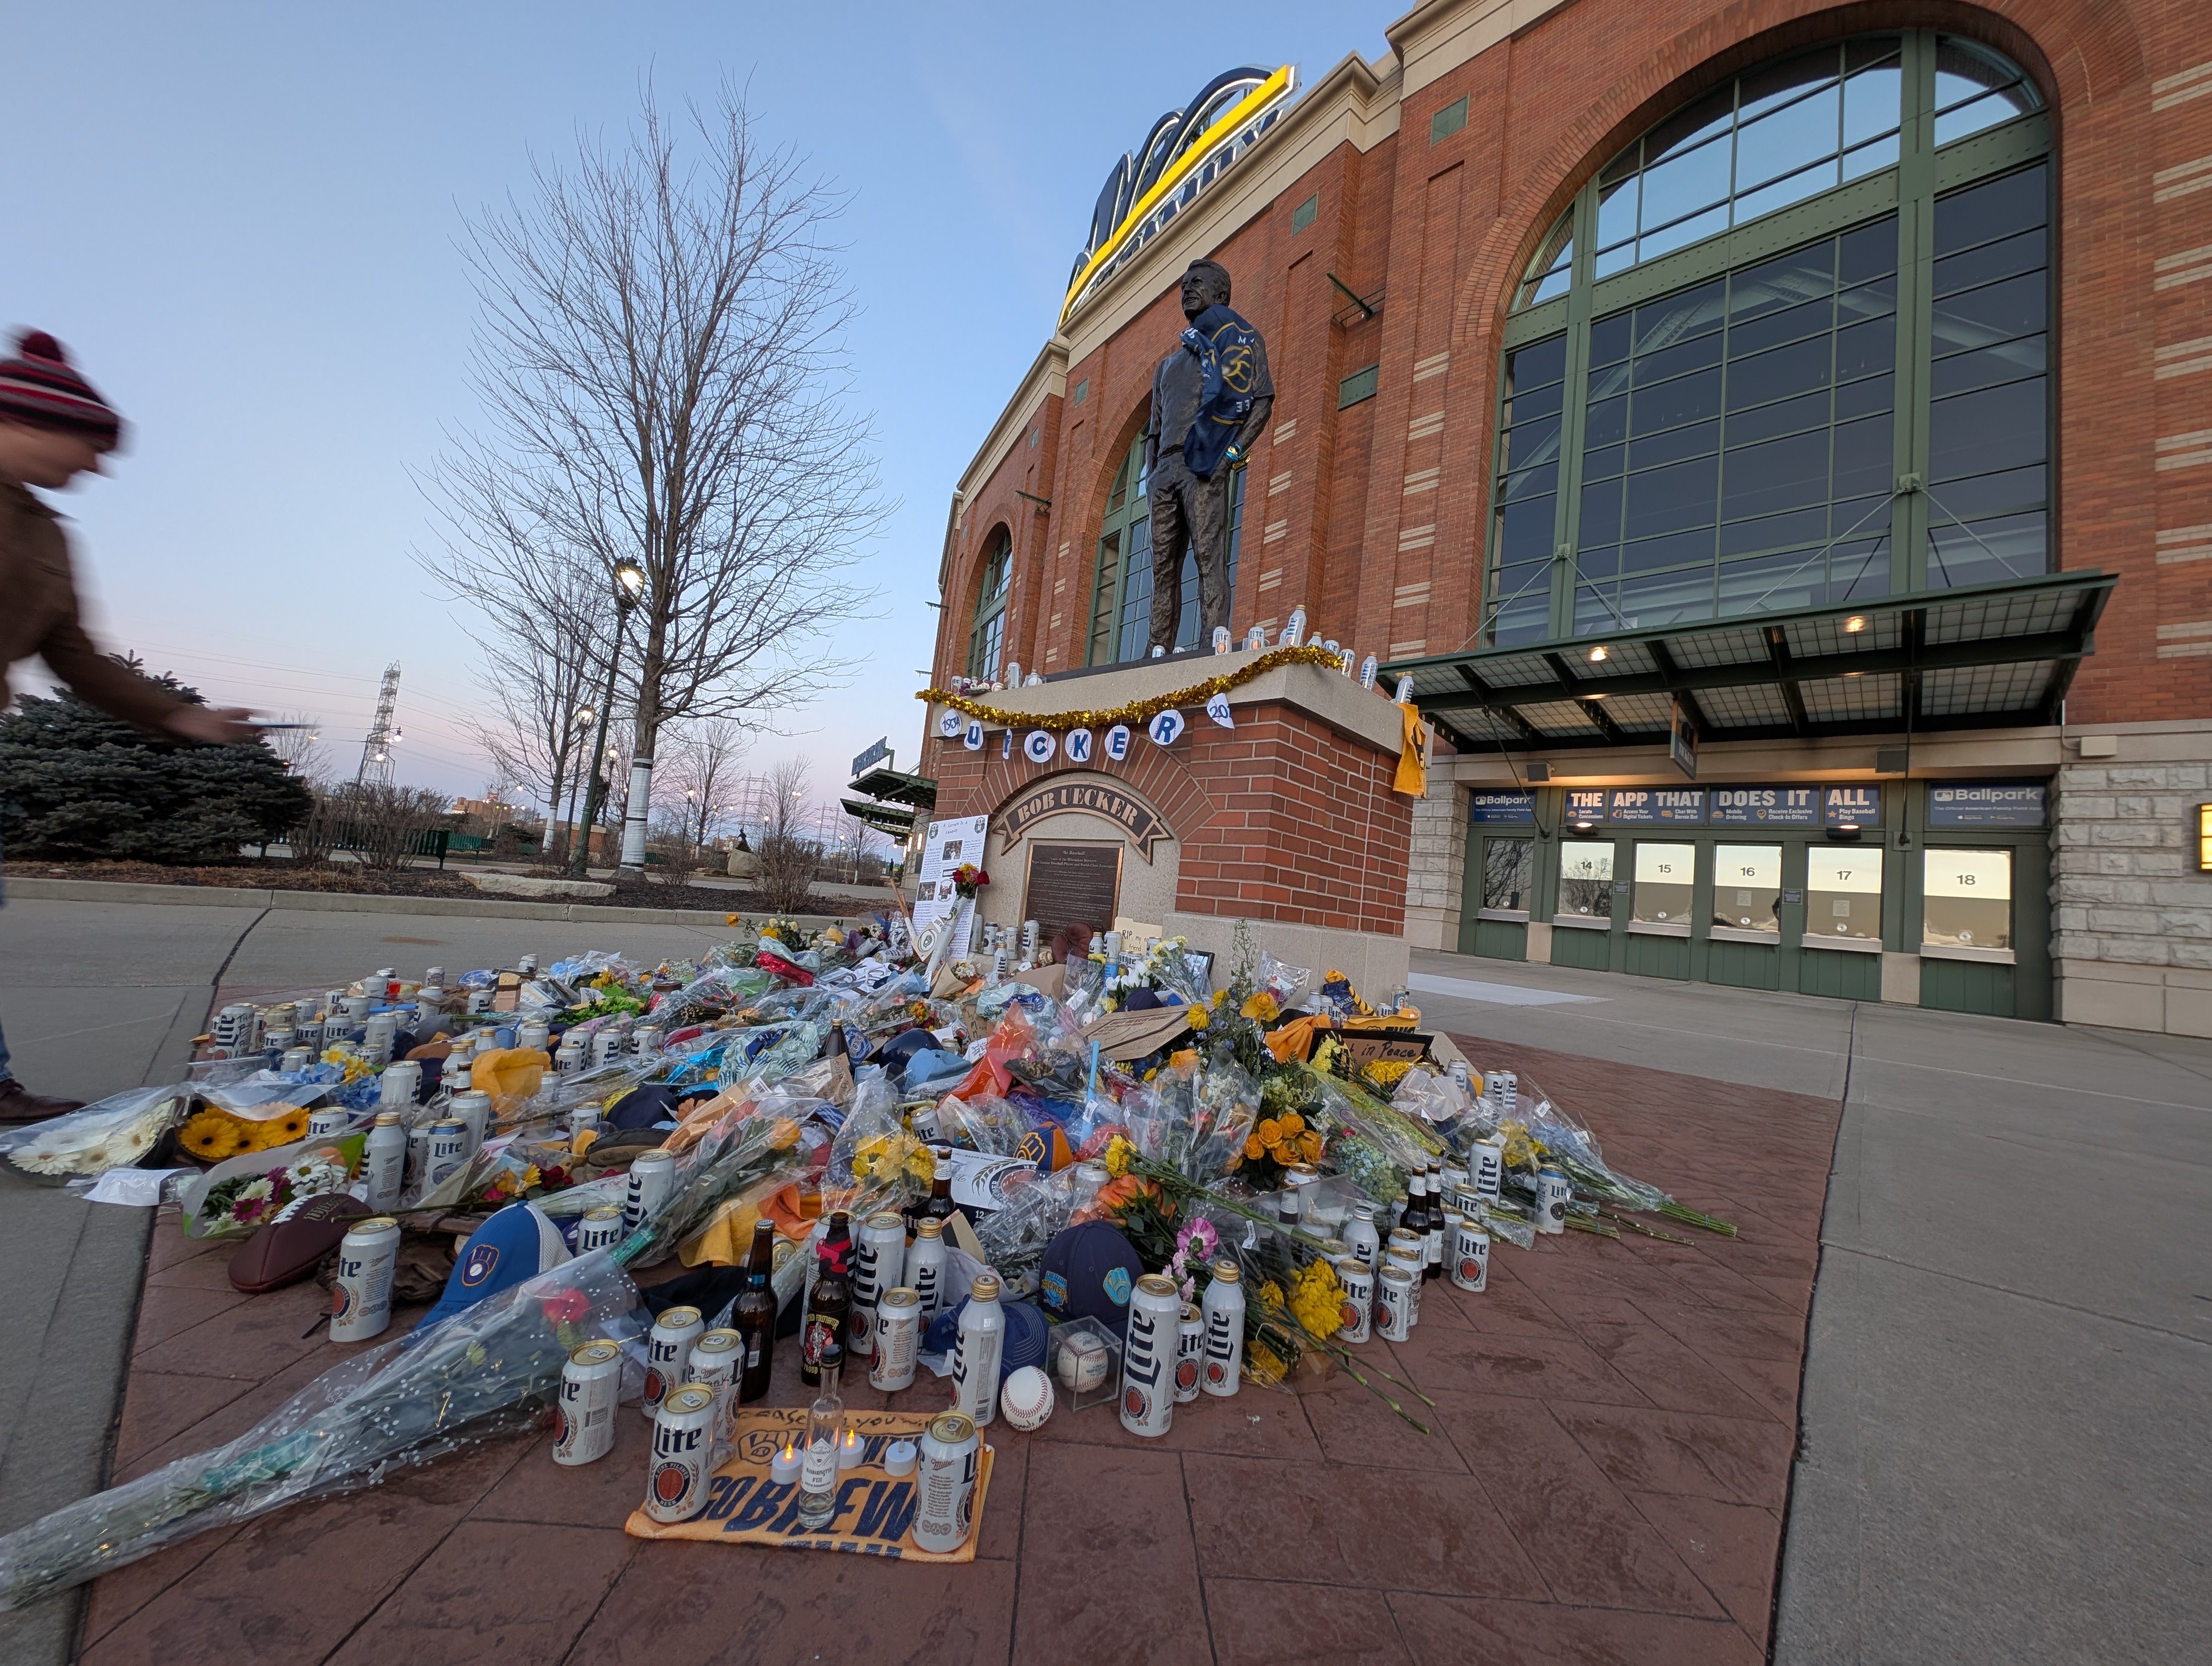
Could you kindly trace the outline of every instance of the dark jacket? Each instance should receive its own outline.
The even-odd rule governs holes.
[[[68,544],[55,513],[22,485],[0,477],[0,707],[13,699],[6,682],[8,669],[19,660],[40,656],[54,675],[88,702],[110,714],[149,732],[161,733],[167,718],[185,702],[96,650],[79,623]]]

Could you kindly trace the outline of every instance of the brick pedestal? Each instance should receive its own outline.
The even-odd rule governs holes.
[[[1164,749],[1133,724],[1128,753],[1118,763],[1105,756],[1106,724],[1093,725],[1091,761],[1070,763],[1064,745],[1042,766],[1023,755],[1028,726],[1014,723],[1012,756],[1006,756],[1006,726],[988,724],[980,751],[939,732],[946,708],[932,707],[926,772],[938,781],[937,818],[988,815],[993,821],[984,862],[994,882],[982,892],[981,917],[1011,926],[1023,920],[1030,847],[1040,842],[1121,846],[1119,912],[1212,952],[1225,976],[1237,921],[1246,921],[1261,947],[1294,964],[1344,970],[1370,999],[1386,994],[1407,978],[1406,891],[1414,800],[1391,789],[1401,738],[1397,707],[1350,678],[1307,665],[1277,667],[1229,695],[1234,729],[1214,724],[1196,701],[1183,708],[1185,733]],[[1249,660],[1242,654],[1133,665],[982,697],[999,710],[1040,714],[1106,709],[1188,686]],[[1008,826],[1010,813],[1036,810],[1046,787],[1045,812]]]

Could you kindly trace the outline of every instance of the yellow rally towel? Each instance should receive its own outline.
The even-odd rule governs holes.
[[[812,1533],[798,1525],[797,1484],[775,1482],[771,1468],[777,1446],[787,1440],[804,1439],[807,1412],[797,1407],[744,1408],[732,1414],[734,1454],[706,1481],[707,1498],[702,1514],[680,1523],[663,1524],[638,1510],[623,1524],[630,1536],[864,1554],[922,1562],[973,1561],[994,1463],[994,1450],[986,1438],[980,1446],[967,1538],[952,1552],[925,1552],[915,1541],[912,1529],[920,1499],[920,1476],[892,1477],[884,1465],[884,1451],[897,1438],[918,1441],[936,1413],[902,1413],[848,1409],[847,1421],[864,1442],[865,1459],[857,1468],[841,1469],[831,1522]],[[683,1483],[679,1475],[670,1478],[672,1488]]]
[[[1416,797],[1425,796],[1431,743],[1429,730],[1418,708],[1411,702],[1401,703],[1401,751],[1394,781],[1394,791]]]
[[[541,1090],[544,1075],[550,1066],[550,1057],[544,1049],[516,1048],[477,1053],[471,1061],[471,1085],[492,1094],[495,1108],[504,1116]]]

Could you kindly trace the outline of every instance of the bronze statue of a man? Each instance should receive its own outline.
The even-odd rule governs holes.
[[[1193,261],[1182,282],[1182,306],[1188,323],[1177,346],[1156,370],[1146,439],[1153,581],[1149,642],[1152,654],[1174,651],[1182,601],[1182,566],[1187,549],[1196,557],[1201,644],[1228,621],[1228,524],[1231,478],[1268,422],[1274,397],[1262,337],[1231,307],[1231,279],[1226,269],[1208,258]]]

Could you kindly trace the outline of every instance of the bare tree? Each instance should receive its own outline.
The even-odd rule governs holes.
[[[843,333],[854,310],[827,234],[842,205],[790,150],[764,145],[740,96],[726,88],[714,110],[690,108],[684,145],[648,88],[628,143],[615,149],[586,138],[567,171],[537,168],[533,203],[473,224],[467,250],[483,311],[471,374],[489,416],[489,436],[463,441],[440,472],[453,518],[477,520],[489,501],[542,546],[573,552],[611,582],[624,563],[642,571],[632,628],[635,697],[623,866],[641,865],[656,745],[666,723],[684,718],[757,718],[811,695],[824,680],[813,643],[867,599],[842,578],[882,516],[866,422],[848,414]]]
[[[675,823],[695,846],[704,846],[724,816],[738,810],[739,766],[750,745],[744,727],[729,719],[713,719],[682,724],[672,739],[664,730],[661,761],[656,770],[666,789],[665,803]]]
[[[821,851],[806,827],[810,818],[805,806],[808,767],[804,758],[792,758],[775,766],[763,778],[761,811],[763,830],[756,848],[758,859],[757,883],[772,909],[789,913],[805,911],[811,899],[811,886]]]
[[[272,727],[264,733],[264,740],[293,777],[310,785],[330,779],[332,757],[320,733],[319,722],[304,711],[283,713],[277,722],[289,727]]]
[[[489,626],[480,637],[478,680],[489,699],[488,716],[471,727],[504,780],[546,807],[541,854],[551,859],[563,829],[572,821],[604,692],[599,686],[614,625],[614,610],[600,576],[586,562],[536,547],[509,526],[488,556],[481,548],[488,526],[482,518],[454,524],[456,534],[477,542],[479,559],[459,562],[446,581],[449,588],[477,606],[478,621]],[[486,509],[504,507],[487,499]]]

